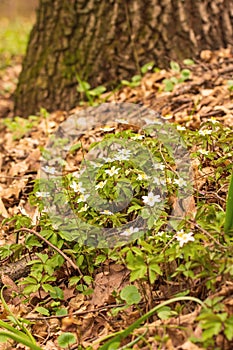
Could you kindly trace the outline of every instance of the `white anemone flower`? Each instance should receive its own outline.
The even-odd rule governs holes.
[[[117,168],[114,166],[112,166],[111,169],[104,170],[106,171],[104,172],[110,176],[113,176],[117,174],[118,174],[118,173],[120,169],[121,168]]]
[[[153,192],[149,192],[148,195],[149,196],[144,196],[142,197],[143,199],[144,204],[151,206],[151,207],[154,206],[155,203],[160,203],[162,199],[161,199],[160,195],[154,195]]]
[[[135,227],[129,227],[120,234],[122,236],[126,236],[126,237],[130,236],[134,233],[139,231],[139,228],[137,227],[133,228]]]
[[[193,232],[186,233],[186,232],[185,233],[183,229],[182,229],[176,233],[176,239],[178,240],[180,247],[184,247],[182,246],[190,241],[195,241],[195,238],[193,236]]]

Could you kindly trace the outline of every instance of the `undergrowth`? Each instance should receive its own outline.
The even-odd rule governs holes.
[[[30,261],[31,270],[28,276],[18,283],[23,286],[21,299],[29,302],[31,294],[36,292],[40,302],[34,311],[46,316],[69,314],[63,302],[64,296],[62,288],[59,284],[63,281],[71,286],[75,286],[77,292],[84,294],[87,299],[91,298],[95,285],[95,274],[106,264],[116,263],[125,266],[130,273],[129,286],[122,288],[121,293],[113,293],[117,306],[111,311],[113,319],[133,305],[143,315],[148,307],[154,307],[147,302],[155,298],[157,286],[162,285],[170,289],[170,284],[176,284],[175,291],[169,293],[168,302],[154,309],[158,319],[165,320],[183,315],[182,298],[190,303],[192,309],[192,297],[205,303],[196,321],[202,330],[201,337],[192,337],[191,340],[205,348],[217,348],[216,339],[220,334],[229,344],[233,338],[233,318],[230,310],[224,304],[222,298],[209,298],[218,288],[219,284],[224,285],[232,278],[233,273],[232,264],[233,260],[232,237],[224,232],[226,201],[226,190],[229,184],[232,170],[232,147],[233,131],[213,118],[201,124],[200,130],[189,130],[178,125],[172,125],[180,136],[180,142],[188,147],[194,174],[192,181],[188,172],[178,173],[171,149],[165,147],[154,136],[151,127],[141,132],[124,127],[124,131],[111,126],[96,131],[101,135],[102,140],[89,146],[89,151],[81,138],[71,149],[68,156],[69,160],[81,155],[85,158],[86,154],[97,146],[99,150],[109,148],[108,156],[91,161],[83,160],[89,167],[89,174],[73,172],[65,172],[62,176],[56,175],[56,169],[48,166],[44,171],[59,178],[64,188],[62,193],[54,190],[54,177],[44,185],[43,179],[35,181],[34,189],[30,196],[31,204],[38,207],[40,214],[39,220],[36,224],[28,217],[22,213],[4,221],[9,231],[16,230],[20,232],[20,242],[0,247],[0,258],[4,259],[10,256],[36,253],[36,259]],[[49,212],[51,191],[55,191],[52,203],[64,203],[70,207],[77,218],[83,223],[77,231],[77,220],[69,220],[65,227],[60,215],[51,217]],[[123,335],[128,336],[148,318],[143,317],[130,328],[117,334],[102,349],[119,349]],[[177,197],[183,202],[184,210],[186,197],[195,199],[195,205],[181,217],[174,216],[174,204]],[[116,230],[128,223],[134,223],[117,233],[117,237],[98,236],[98,227]],[[107,203],[118,201],[119,208],[126,198],[130,198],[128,205],[121,210],[99,209]],[[67,257],[78,267],[79,275],[67,268]],[[145,153],[140,153],[142,149],[149,150],[153,157],[153,168]],[[154,334],[154,342],[162,347],[163,341],[158,334]],[[79,233],[85,231],[86,224],[90,224],[93,230],[87,235]],[[141,346],[147,343],[145,335],[137,338]],[[98,193],[99,207],[95,208],[96,200],[92,193]],[[142,217],[146,226],[141,227],[137,217]],[[111,149],[111,145],[118,143],[118,153]],[[51,301],[44,300],[41,293],[47,293]],[[172,298],[179,298],[180,306],[174,302]],[[109,248],[111,238],[115,244]]]

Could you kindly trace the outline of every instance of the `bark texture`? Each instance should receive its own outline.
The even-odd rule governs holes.
[[[179,60],[185,58],[194,58],[202,49],[216,49],[233,44],[233,0],[107,0],[40,0],[36,23],[31,33],[28,47],[15,96],[15,113],[24,116],[38,112],[41,106],[51,111],[58,109],[68,110],[76,105],[79,99],[77,91],[77,73],[82,80],[88,80],[92,87],[102,84],[110,86],[122,79],[128,79],[138,72],[138,67],[154,59],[157,66],[163,67],[171,60]]]

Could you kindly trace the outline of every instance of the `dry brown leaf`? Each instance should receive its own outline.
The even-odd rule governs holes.
[[[190,341],[189,340],[185,342],[185,343],[180,346],[180,350],[203,350],[205,349],[196,345]]]
[[[1,198],[0,199],[0,215],[4,217],[4,218],[8,218],[9,216],[8,212],[7,211]]]
[[[128,270],[124,268],[121,270],[117,270],[119,269],[119,265],[117,263],[117,268],[114,263],[110,268],[110,272],[102,272],[97,274],[94,282],[95,286],[91,302],[94,305],[99,306],[97,307],[104,305],[105,303],[109,303],[114,302],[114,298],[112,296],[112,292],[115,291],[119,291],[126,283],[126,278],[128,275]]]

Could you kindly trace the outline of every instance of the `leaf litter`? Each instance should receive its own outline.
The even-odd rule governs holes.
[[[42,344],[43,349],[59,349],[56,338],[63,332],[73,332],[77,337],[79,343],[85,348],[92,345],[94,350],[98,348],[98,340],[113,332],[123,329],[139,317],[142,310],[146,311],[150,302],[154,305],[158,302],[171,297],[182,289],[188,288],[180,282],[164,281],[155,285],[150,299],[144,298],[141,302],[141,311],[131,306],[114,316],[110,311],[117,306],[114,292],[118,292],[129,283],[129,271],[122,265],[106,262],[102,270],[98,269],[95,274],[93,294],[89,298],[80,293],[73,288],[66,285],[67,274],[62,272],[58,282],[64,293],[63,304],[68,311],[68,315],[59,317],[38,316],[34,309],[41,300],[36,292],[32,297],[31,303],[19,304],[17,298],[11,299],[10,292],[20,287],[15,285],[14,279],[21,278],[18,276],[2,274],[1,283],[9,285],[9,290],[5,294],[8,303],[16,315],[33,320],[32,330],[38,341]],[[192,130],[198,129],[201,123],[213,117],[224,125],[233,128],[233,106],[232,91],[228,90],[227,81],[233,77],[233,56],[231,48],[226,48],[215,52],[203,51],[195,64],[188,67],[191,73],[189,79],[174,86],[172,91],[164,91],[164,79],[170,79],[175,73],[171,70],[162,70],[144,75],[138,87],[131,88],[127,86],[112,94],[108,102],[120,102],[139,103],[157,112],[166,120],[177,123]],[[29,204],[29,194],[33,187],[33,180],[37,178],[40,165],[40,150],[46,143],[48,138],[63,121],[73,113],[85,108],[78,106],[68,113],[60,111],[52,113],[45,121],[42,117],[37,125],[30,128],[20,138],[14,137],[14,132],[9,131],[3,123],[4,119],[13,117],[13,109],[12,94],[15,88],[20,70],[20,65],[18,64],[0,72],[0,148],[1,152],[0,161],[0,203],[1,221],[14,215],[22,213],[33,219],[36,225],[38,210]],[[160,320],[155,316],[149,321],[134,332],[134,337],[147,331],[147,342],[153,347],[134,345],[133,349],[159,349],[159,342],[155,342],[154,335],[157,334],[163,337],[165,328],[169,337],[165,342],[164,349],[187,350],[201,350],[202,348],[192,343],[188,339],[190,335],[200,335],[200,330],[197,326],[196,318],[200,308],[188,303],[183,315],[165,320]],[[200,171],[199,165],[193,160],[192,165],[196,181],[195,186],[198,191],[204,189],[208,195],[208,176],[215,170],[208,165],[204,165]],[[232,289],[232,283],[219,281],[220,289],[215,295],[224,297],[226,307],[232,315],[232,301],[230,297]],[[16,242],[14,233],[10,225],[0,228],[0,242],[1,246]],[[88,148],[91,143],[101,138],[100,130],[90,130],[89,134],[83,137],[84,147]],[[20,260],[25,257],[14,256],[1,262],[2,269]],[[203,286],[198,284],[193,287],[197,296],[205,293]],[[187,204],[183,203],[183,208],[187,205],[187,211],[193,211],[195,207],[190,200]],[[0,343],[0,350],[13,349],[13,345]],[[178,216],[181,204],[174,200],[174,209]],[[0,318],[4,320],[6,316],[1,304]],[[74,168],[75,162],[70,159],[70,169]],[[16,349],[25,349],[20,344]],[[105,93],[102,96],[103,100],[109,93]],[[45,300],[49,294],[44,293]],[[145,291],[149,285],[144,285]],[[26,261],[31,258],[27,256]]]

